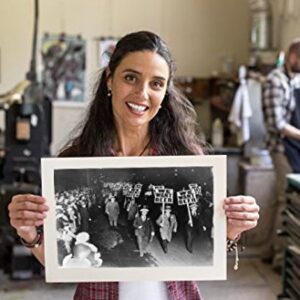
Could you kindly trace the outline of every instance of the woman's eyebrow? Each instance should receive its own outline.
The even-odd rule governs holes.
[[[160,76],[153,76],[154,78],[162,81],[166,81],[168,80],[164,77]]]
[[[142,73],[136,70],[132,69],[128,68],[130,69],[125,69],[121,72],[124,73],[129,72],[134,73],[139,75],[143,74]],[[153,78],[158,79],[164,81],[168,80],[164,77],[160,76],[153,76]]]
[[[128,68],[130,69],[125,69],[121,72],[123,73],[130,72],[138,74],[142,74],[141,73],[133,69],[132,69]]]

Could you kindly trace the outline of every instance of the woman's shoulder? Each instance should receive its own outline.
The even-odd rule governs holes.
[[[70,146],[62,150],[58,155],[58,157],[75,157],[80,156],[78,152],[78,150],[76,146],[75,145],[71,145],[73,146]]]

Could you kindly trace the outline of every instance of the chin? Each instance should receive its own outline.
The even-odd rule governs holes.
[[[150,124],[150,120],[146,119],[146,121],[143,117],[143,119],[141,118],[137,118],[139,119],[131,119],[126,122],[127,125],[128,123],[128,126],[134,127],[145,126]]]
[[[140,128],[138,127],[148,126],[149,124],[149,122],[131,122],[133,123],[129,123],[130,128],[131,127],[133,127]]]

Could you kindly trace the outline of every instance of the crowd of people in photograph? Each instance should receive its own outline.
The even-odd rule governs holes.
[[[156,235],[164,254],[168,252],[168,246],[172,241],[172,236],[181,230],[185,237],[185,247],[191,254],[193,250],[193,243],[196,237],[203,233],[212,240],[213,219],[213,203],[211,193],[205,190],[205,183],[201,185],[191,183],[188,188],[179,191],[175,191],[164,186],[144,185],[139,183],[135,184],[117,182],[119,183],[104,183],[98,198],[92,188],[80,188],[56,193],[56,215],[57,221],[58,243],[62,245],[64,249],[61,259],[63,266],[73,266],[76,262],[78,266],[85,266],[88,259],[90,266],[102,266],[102,260],[99,264],[100,254],[99,249],[90,243],[88,234],[90,217],[90,212],[96,204],[107,217],[108,228],[117,230],[118,226],[126,225],[129,232],[133,233],[141,258],[147,251],[147,247]],[[120,218],[126,219],[125,223],[120,224]],[[84,241],[77,237],[82,235],[85,237]],[[98,259],[94,260],[95,253]],[[94,259],[89,259],[92,255]]]
[[[72,258],[82,257],[83,253],[87,253],[83,257],[82,261],[77,263],[78,265],[82,265],[87,256],[91,258],[93,253],[98,256],[99,251],[93,247],[90,247],[91,243],[87,244],[89,237],[87,232],[89,228],[89,209],[96,204],[96,198],[92,189],[85,187],[55,193],[56,205],[57,238],[58,242],[58,246],[60,250],[58,254],[60,263],[64,260],[64,266],[66,264],[64,259],[72,255]],[[100,265],[96,258],[95,265]],[[84,236],[84,240],[80,237]]]

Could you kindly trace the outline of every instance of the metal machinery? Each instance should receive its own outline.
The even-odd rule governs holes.
[[[38,17],[38,0],[35,0],[35,14],[33,38],[32,53],[30,68],[26,75],[26,80],[22,81],[13,89],[5,94],[0,95],[0,109],[4,110],[5,122],[4,142],[1,160],[0,189],[0,248],[5,250],[0,252],[0,267],[14,279],[32,278],[35,274],[40,274],[41,270],[29,251],[19,244],[16,233],[9,223],[7,207],[13,195],[21,193],[27,193],[40,194],[41,190],[40,165],[40,157],[49,155],[49,148],[51,141],[51,114],[52,108],[51,101],[43,95],[43,90],[41,84],[37,81],[36,68],[36,52]]]
[[[288,185],[288,189],[286,194],[287,200],[287,204],[284,213],[284,232],[287,238],[287,241],[285,249],[284,265],[282,274],[283,276],[283,287],[282,294],[278,296],[278,299],[290,299],[295,300],[300,299],[300,220],[300,174],[289,174],[287,177]]]

